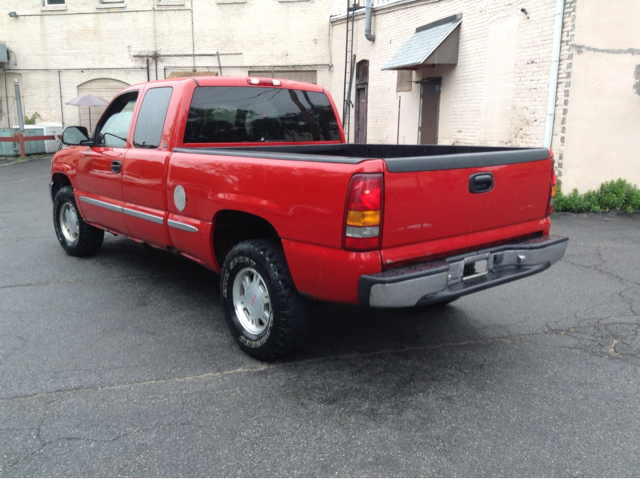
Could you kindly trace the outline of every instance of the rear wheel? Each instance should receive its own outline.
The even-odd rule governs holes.
[[[55,196],[53,208],[53,219],[55,231],[58,239],[62,247],[69,255],[76,256],[88,256],[97,252],[100,248],[102,244],[104,236],[104,231],[88,224],[83,220],[77,208],[72,188],[69,185],[60,189]]]
[[[267,240],[250,240],[239,243],[231,249],[223,266],[220,285],[222,302],[228,327],[234,339],[243,351],[258,359],[267,360],[282,356],[298,348],[306,338],[310,320],[305,301],[299,295],[294,286],[281,245]]]

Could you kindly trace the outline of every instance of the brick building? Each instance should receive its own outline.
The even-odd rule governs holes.
[[[334,97],[343,98],[345,53],[355,54],[355,65],[368,66],[366,79],[355,74],[350,97],[351,113],[347,120],[350,140],[374,143],[429,143],[473,145],[551,146],[555,153],[557,171],[567,189],[577,188],[581,191],[597,188],[602,182],[621,177],[640,185],[640,59],[640,31],[637,27],[640,5],[637,0],[425,0],[401,1],[378,0],[373,2],[369,40],[365,37],[367,9],[359,9],[355,14],[353,24],[353,46],[345,44],[347,25],[346,4],[332,22],[332,55],[336,64],[331,90]],[[424,63],[416,65],[403,50],[409,45],[425,55]],[[554,38],[559,42],[558,54],[554,56]],[[452,61],[449,55],[454,46],[457,54]],[[442,22],[448,19],[450,28],[443,28]],[[336,9],[345,2],[337,0]],[[559,68],[556,74],[552,59]]]
[[[422,143],[532,146],[551,145],[556,155],[556,166],[566,188],[590,189],[619,176],[640,185],[640,134],[640,28],[640,2],[633,0],[373,0],[369,13],[361,0],[353,17],[346,16],[348,0],[3,0],[0,15],[0,41],[10,49],[5,63],[0,50],[0,128],[17,123],[12,80],[20,80],[25,116],[37,112],[42,120],[89,125],[88,110],[64,104],[68,99],[88,92],[108,99],[125,85],[168,76],[203,74],[274,76],[316,82],[329,88],[342,113],[345,89],[351,93],[345,120],[350,140],[372,143]],[[367,16],[370,21],[369,39],[365,37]],[[92,109],[92,125],[101,111]],[[354,42],[346,42],[347,27]],[[355,61],[350,82],[352,55]]]

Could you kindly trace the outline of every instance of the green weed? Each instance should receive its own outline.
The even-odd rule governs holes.
[[[590,190],[585,193],[581,194],[575,188],[570,194],[566,195],[562,192],[561,183],[562,182],[558,181],[554,210],[577,213],[611,211],[615,210],[617,211],[632,212],[636,210],[640,210],[640,191],[637,186],[630,183],[622,179],[603,183],[597,191]]]

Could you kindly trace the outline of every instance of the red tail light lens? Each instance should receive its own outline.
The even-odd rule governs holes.
[[[555,173],[555,160],[553,156],[553,152],[549,149],[551,157],[551,181],[548,206],[547,208],[546,215],[547,217],[553,213],[556,193],[557,187],[557,179]]]
[[[361,251],[379,249],[381,245],[381,232],[383,213],[383,177],[381,173],[374,174],[355,174],[350,183],[346,209],[343,247],[348,250]]]

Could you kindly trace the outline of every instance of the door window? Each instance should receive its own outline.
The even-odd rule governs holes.
[[[113,101],[104,114],[96,128],[95,139],[95,143],[100,146],[125,148],[130,124],[139,92],[131,92],[122,95]]]

